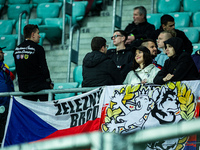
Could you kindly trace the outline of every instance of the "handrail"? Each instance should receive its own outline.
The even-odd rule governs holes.
[[[26,14],[26,24],[28,24],[29,20],[28,12],[26,11],[22,11],[19,16],[19,20],[18,31],[18,45],[21,44],[22,38],[21,29],[22,19],[22,15],[25,14]]]
[[[77,53],[75,57],[78,57],[79,50],[80,36],[80,26],[77,24],[76,24],[72,26],[70,30],[70,36],[69,43],[70,41],[69,45],[68,60],[68,65],[67,78],[67,82],[71,81],[70,80],[71,65],[72,59],[72,53],[74,50],[72,49],[73,41],[73,34],[76,28],[77,30],[77,40],[76,51]],[[76,66],[78,63],[79,62],[76,62]]]
[[[66,12],[66,8],[65,10],[66,6],[66,0],[63,0],[63,11],[62,16],[63,14],[63,18],[62,22],[63,20],[62,25],[62,44],[61,42],[62,46],[63,50],[64,49],[65,41],[65,27],[66,23],[65,25],[66,14],[65,16]]]
[[[93,90],[98,87],[86,87],[88,88],[84,87],[86,88],[72,88],[59,90],[51,89],[42,90],[38,92],[26,92],[28,93],[22,92],[2,92],[0,93],[0,97],[13,96],[20,96],[35,95],[41,95],[48,94],[48,101],[51,101],[52,99],[52,95],[56,93],[71,93],[86,92]]]
[[[121,29],[122,13],[123,5],[123,0],[120,0],[120,6],[119,15],[116,15],[116,0],[113,0],[113,13],[112,28],[112,35],[114,32],[116,26],[118,29]],[[113,42],[111,40],[111,46],[113,46]]]

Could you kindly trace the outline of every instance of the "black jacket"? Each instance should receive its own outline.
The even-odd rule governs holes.
[[[177,29],[175,29],[176,35],[176,37],[178,37],[182,39],[183,41],[183,49],[190,54],[192,53],[193,49],[192,43],[185,34],[184,32]],[[152,39],[156,41],[158,38],[159,34],[163,31],[164,31],[162,27],[162,25],[159,29],[155,30],[155,33],[154,31]]]
[[[104,53],[97,51],[93,51],[87,54],[86,55],[83,60],[83,73],[82,71],[83,78],[82,87],[95,87],[107,85],[119,85],[123,83],[122,77],[119,71],[113,61],[109,58]]]
[[[50,84],[51,82],[49,70],[47,66],[45,55],[45,51],[44,51],[43,47],[34,42],[30,40],[26,40],[23,42],[18,46],[16,48],[13,54],[16,66],[16,71],[18,76],[19,90],[25,92],[36,92],[45,89],[50,89]]]
[[[124,31],[128,34],[128,35],[132,33],[133,35],[134,33],[135,39],[131,44],[131,48],[132,47],[136,46],[137,47],[141,45],[143,39],[150,38],[152,38],[152,34],[155,30],[155,26],[151,24],[146,21],[137,25],[134,22],[133,20],[133,22],[127,25]]]
[[[113,60],[117,67],[120,71],[122,75],[123,79],[124,81],[126,77],[126,76],[132,69],[134,57],[134,51],[129,50],[125,49],[124,49],[117,51],[115,50],[117,49],[110,49],[110,51],[109,49],[107,53],[108,57],[109,57]]]
[[[171,57],[165,61],[164,67],[158,73],[154,79],[154,83],[157,84],[164,84],[163,78],[169,73],[174,75],[174,77],[172,77],[171,81],[175,81],[190,80],[197,80],[198,78],[198,72],[193,60],[190,54],[186,52],[183,52],[182,44],[182,40],[179,38],[171,38],[163,43],[168,44],[170,44],[175,49],[176,55],[175,57]]]

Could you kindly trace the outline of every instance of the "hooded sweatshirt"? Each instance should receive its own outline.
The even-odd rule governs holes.
[[[177,37],[173,37],[164,42],[166,48],[166,44],[172,45],[171,46],[174,48],[175,52],[175,56],[173,56],[166,60],[163,68],[158,73],[154,79],[154,83],[157,84],[164,84],[163,78],[169,73],[174,75],[170,81],[174,81],[191,80],[197,80],[198,78],[198,72],[193,60],[190,54],[186,52],[183,51],[183,40]]]
[[[83,78],[82,87],[95,87],[107,85],[119,85],[123,83],[122,75],[120,73],[115,64],[111,59],[107,57],[107,55],[101,52],[97,51],[93,51],[89,53],[88,53],[83,60],[83,73],[82,71]]]

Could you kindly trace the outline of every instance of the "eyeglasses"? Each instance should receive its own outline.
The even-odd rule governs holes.
[[[111,40],[113,40],[113,37],[115,39],[120,36],[122,37],[122,35],[115,35],[111,37]]]

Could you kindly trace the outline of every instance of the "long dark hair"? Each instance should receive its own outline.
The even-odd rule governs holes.
[[[143,54],[144,64],[144,68],[150,64],[152,64],[153,59],[152,58],[150,53],[144,52],[142,50]],[[139,66],[140,65],[136,62],[135,57],[133,61],[133,65],[132,68],[134,72]],[[139,49],[139,51],[140,51],[140,50]],[[136,52],[136,51],[135,50],[135,52]],[[142,67],[142,69],[143,69],[143,68]]]

